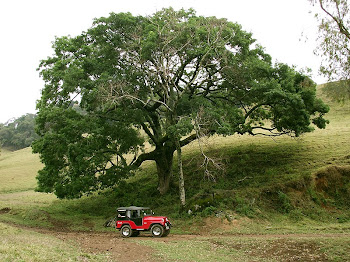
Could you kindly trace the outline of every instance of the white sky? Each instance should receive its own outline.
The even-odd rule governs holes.
[[[193,7],[198,15],[213,16],[220,18],[226,18],[230,21],[240,23],[245,31],[252,32],[254,37],[276,61],[303,68],[308,67],[312,69],[314,81],[321,83],[326,80],[317,74],[320,61],[312,52],[316,46],[315,39],[317,32],[317,22],[309,11],[313,9],[307,0],[162,0],[30,0],[3,0],[0,5],[0,124],[13,117],[18,117],[27,113],[36,113],[35,105],[40,96],[40,92],[44,85],[36,69],[41,59],[45,59],[53,53],[51,44],[55,37],[67,35],[75,36],[91,27],[93,19],[103,16],[107,16],[111,12],[130,12],[134,15],[150,15],[164,7],[171,6],[176,9]]]

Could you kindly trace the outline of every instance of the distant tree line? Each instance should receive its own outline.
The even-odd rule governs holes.
[[[9,121],[4,124],[0,124],[0,144],[2,148],[7,148],[15,150],[21,149],[30,146],[34,140],[38,137],[35,131],[35,120],[36,114],[27,114],[18,118],[13,121]]]

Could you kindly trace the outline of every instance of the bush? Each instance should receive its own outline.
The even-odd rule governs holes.
[[[238,214],[246,216],[250,218],[254,218],[256,216],[256,212],[254,208],[253,207],[252,203],[250,203],[245,199],[241,198],[237,196],[234,201],[235,208],[234,208],[235,210]]]
[[[296,222],[302,220],[304,217],[304,215],[300,209],[294,209],[289,212],[289,217],[292,221]]]
[[[289,213],[292,209],[293,211],[294,207],[291,202],[290,198],[286,194],[281,191],[279,191],[278,194],[278,201],[279,207],[278,205],[278,210],[283,213]]]

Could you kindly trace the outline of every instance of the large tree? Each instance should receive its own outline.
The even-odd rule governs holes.
[[[53,44],[54,55],[42,61],[39,68],[42,77],[46,82],[38,106],[37,131],[41,138],[33,146],[34,152],[39,152],[45,166],[38,174],[38,190],[54,193],[61,198],[79,197],[84,193],[113,186],[147,160],[155,161],[158,175],[158,189],[162,195],[167,192],[171,178],[174,152],[181,154],[181,148],[202,135],[256,134],[261,133],[273,135],[289,134],[297,136],[313,130],[313,124],[323,129],[327,122],[322,116],[329,110],[315,95],[315,83],[303,74],[284,64],[273,65],[270,56],[265,53],[262,47],[256,44],[251,34],[242,30],[240,25],[223,19],[197,16],[193,10],[175,11],[169,7],[148,17],[134,16],[129,13],[111,13],[109,17],[97,18],[90,29],[78,36],[56,38]],[[145,147],[147,141],[151,146]]]

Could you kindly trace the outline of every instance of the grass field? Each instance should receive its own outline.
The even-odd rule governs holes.
[[[130,243],[136,242],[154,249],[154,257],[164,261],[270,261],[349,261],[350,227],[350,103],[338,104],[322,96],[332,108],[327,117],[331,122],[325,130],[317,130],[297,138],[291,138],[286,136],[275,138],[245,136],[215,137],[208,138],[204,147],[208,155],[221,161],[225,167],[222,171],[212,170],[216,180],[215,184],[205,176],[201,168],[202,158],[198,154],[198,143],[194,142],[183,149],[188,210],[201,205],[200,210],[190,215],[178,213],[179,208],[176,178],[168,195],[160,197],[156,189],[157,180],[155,166],[151,163],[145,163],[135,176],[124,182],[121,189],[117,188],[75,200],[57,200],[54,195],[34,192],[36,173],[42,166],[37,155],[33,155],[30,148],[12,152],[3,149],[0,153],[0,222],[1,245],[0,250],[0,261],[39,261],[65,253],[61,261],[101,261],[108,258],[108,254],[95,255],[80,249],[76,243],[68,243],[50,236],[14,227],[7,223],[65,231],[80,230],[89,231],[112,232],[112,229],[102,227],[104,221],[114,215],[116,206],[129,205],[148,205],[154,207],[155,211],[170,217],[174,225],[173,234],[193,234],[197,237],[162,241],[154,241],[149,238],[133,239]],[[51,244],[49,249],[41,248],[45,240]],[[28,248],[20,248],[24,242],[31,243]]]
[[[35,177],[38,170],[41,169],[41,164],[40,164],[38,155],[31,154],[31,148],[26,148],[21,150],[13,152],[3,149],[0,153],[0,179],[1,177],[0,193],[16,192],[29,190],[33,190],[36,186],[36,182]]]
[[[329,236],[325,235],[321,236],[281,236],[242,236],[236,237],[228,236],[201,237],[193,239],[180,241],[155,242],[150,240],[138,241],[152,247],[158,251],[157,257],[165,261],[350,261],[350,240],[349,236]]]
[[[87,253],[81,250],[77,244],[72,241],[65,242],[52,236],[14,227],[1,223],[0,224],[0,261],[6,261],[10,262],[17,261],[81,261],[108,261],[108,254],[102,254],[96,255]]]

